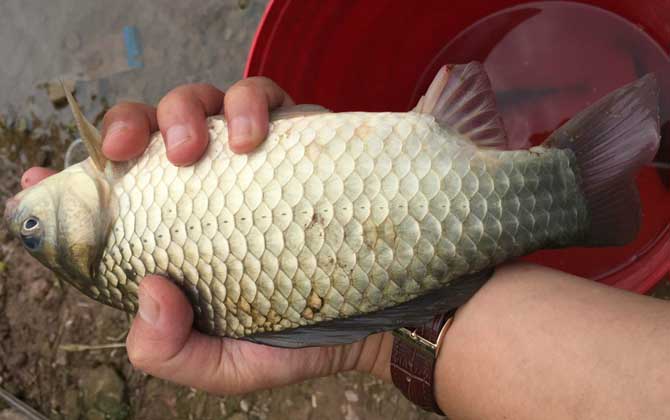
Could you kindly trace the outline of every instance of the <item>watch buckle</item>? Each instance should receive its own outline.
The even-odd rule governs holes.
[[[404,341],[416,349],[435,359],[437,359],[443,341],[447,331],[452,323],[454,317],[450,317],[440,331],[436,342],[434,343],[416,333],[416,329],[412,330],[404,327],[397,329],[393,331],[394,336]]]

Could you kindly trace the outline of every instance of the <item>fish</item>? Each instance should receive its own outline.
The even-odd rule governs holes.
[[[311,103],[272,111],[267,139],[252,153],[236,154],[229,150],[227,124],[222,115],[207,118],[210,141],[204,156],[194,166],[176,167],[168,161],[160,132],[153,134],[144,154],[130,162],[112,162],[102,154],[100,133],[85,117],[68,91],[68,101],[90,157],[17,194],[7,202],[4,217],[10,231],[37,260],[92,299],[131,313],[137,312],[139,282],[149,274],[164,275],[182,289],[194,309],[194,328],[207,334],[290,348],[350,343],[377,332],[421,325],[438,313],[460,307],[482,287],[500,264],[538,250],[576,246],[621,246],[635,239],[641,224],[640,198],[634,181],[638,170],[652,160],[659,147],[659,86],[651,73],[610,93],[563,124],[540,145],[524,149],[511,149],[489,79],[481,62],[442,66],[414,108],[405,112],[335,112]]]

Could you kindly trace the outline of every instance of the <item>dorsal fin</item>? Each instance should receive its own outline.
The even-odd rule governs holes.
[[[308,104],[301,104],[299,105],[290,105],[281,107],[271,111],[270,116],[270,121],[274,121],[280,119],[286,119],[303,116],[309,115],[313,115],[332,112],[324,107],[318,105]]]
[[[102,138],[99,132],[85,117],[76,101],[62,81],[61,82],[61,86],[63,89],[72,112],[81,137],[92,160],[99,171],[104,172],[107,160],[102,151]]]
[[[463,65],[443,66],[434,78],[425,95],[421,97],[413,111],[433,115],[438,123],[443,127],[455,131],[468,138],[479,146],[506,149],[509,145],[502,119],[496,108],[495,101],[495,96],[488,77],[481,63],[473,62]]]

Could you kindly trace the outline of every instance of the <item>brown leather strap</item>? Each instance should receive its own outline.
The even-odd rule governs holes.
[[[437,403],[434,396],[433,384],[436,355],[429,350],[423,350],[420,345],[414,344],[409,340],[395,336],[391,358],[391,376],[394,383],[409,400],[425,410],[444,415]],[[438,345],[438,339],[443,328],[451,319],[455,311],[434,316],[432,321],[418,328],[411,330],[412,334],[428,341],[434,345]]]

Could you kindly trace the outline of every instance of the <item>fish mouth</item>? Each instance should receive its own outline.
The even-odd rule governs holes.
[[[11,233],[16,234],[14,226],[14,221],[16,217],[17,210],[19,206],[19,198],[13,197],[7,200],[5,207],[3,218],[5,222],[6,226],[7,226]]]

